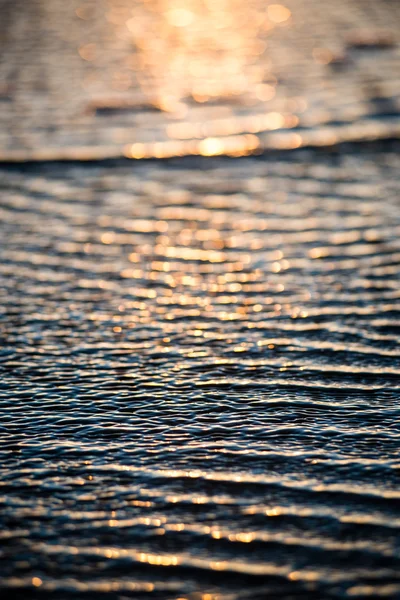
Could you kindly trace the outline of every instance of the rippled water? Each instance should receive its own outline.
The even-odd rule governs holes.
[[[32,581],[55,598],[85,597],[245,598],[318,598],[399,595],[399,364],[398,360],[400,223],[397,149],[348,148],[340,153],[298,151],[294,154],[242,159],[189,159],[172,162],[44,165],[1,170],[3,250],[1,268],[3,318],[1,359],[2,457],[2,582],[6,586],[26,589],[22,597],[31,597]]]
[[[52,600],[150,598],[166,600],[360,599],[400,598],[400,410],[399,406],[400,246],[398,107],[398,2],[337,0],[331,7],[309,0],[288,0],[284,6],[260,2],[151,1],[21,2],[2,2],[4,43],[1,89],[0,240],[0,590],[2,599],[48,598]]]
[[[262,0],[84,0],[2,0],[2,58],[0,62],[0,160],[69,158],[81,160],[126,156],[135,158],[189,155],[250,154],[268,148],[293,148],[311,145],[329,145],[348,140],[398,137],[400,133],[400,34],[400,5],[398,0],[333,0],[327,4],[316,0],[285,0],[285,6]]]

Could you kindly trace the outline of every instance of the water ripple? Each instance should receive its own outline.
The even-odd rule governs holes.
[[[397,598],[399,591],[399,374],[399,216],[396,148],[388,144],[335,151],[307,151],[239,159],[181,159],[171,162],[59,164],[0,168],[3,261],[0,265],[1,297],[0,476],[2,587],[8,598],[33,598],[42,592],[53,599],[108,597],[217,599],[256,598]]]

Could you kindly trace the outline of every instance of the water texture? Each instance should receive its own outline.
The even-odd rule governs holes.
[[[284,6],[258,2],[187,2],[74,2],[0,2],[4,17],[2,73],[7,75],[1,94],[0,213],[0,592],[2,600],[124,600],[128,598],[164,600],[307,600],[400,598],[400,351],[400,244],[398,108],[398,2],[338,1],[330,5],[309,0],[288,1]]]
[[[134,158],[225,154],[242,155],[269,148],[294,148],[306,145],[329,145],[348,140],[386,138],[400,135],[400,3],[396,0],[332,0],[327,3],[314,0],[287,0],[285,6],[262,0],[102,0],[1,0],[0,121],[0,160],[69,158],[80,160],[126,156]]]
[[[398,597],[400,591],[399,392],[399,285],[400,227],[398,162],[396,151],[350,148],[340,153],[300,151],[290,155],[235,159],[224,158],[82,166],[74,164],[5,168],[1,171],[3,248],[1,268],[2,340],[1,360],[2,456],[2,582],[8,588],[25,589],[23,597],[32,597],[32,580],[53,597],[272,598]]]

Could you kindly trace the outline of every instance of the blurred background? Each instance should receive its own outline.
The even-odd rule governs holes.
[[[346,139],[386,137],[399,131],[400,54],[399,41],[400,4],[395,0],[338,0],[322,3],[315,0],[285,0],[283,4],[259,0],[69,0],[0,1],[2,20],[1,85],[0,90],[1,158],[50,157],[83,158],[124,155],[139,158],[149,156],[162,157],[186,154],[247,154],[266,147],[293,148],[308,144],[327,145]]]

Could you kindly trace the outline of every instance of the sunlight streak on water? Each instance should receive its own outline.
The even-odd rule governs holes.
[[[389,1],[337,0],[329,6],[314,0],[251,1],[231,0],[13,0],[4,11],[4,85],[0,86],[1,131],[0,210],[2,257],[0,264],[0,559],[0,587],[8,597],[26,600],[44,594],[51,600],[78,598],[195,600],[397,598],[400,592],[399,532],[399,283],[400,235],[398,138],[400,134],[397,27],[400,5]]]
[[[24,13],[36,26],[27,31],[18,19],[18,0],[15,8],[9,7],[11,25],[7,30],[3,71],[5,84],[0,90],[4,130],[0,160],[93,160],[126,156],[136,158],[165,158],[188,155],[246,155],[270,149],[291,149],[303,146],[327,146],[351,140],[376,139],[399,136],[399,82],[393,75],[398,69],[398,35],[396,7],[374,2],[372,11],[360,0],[356,7],[347,0],[339,0],[327,10],[313,0],[288,0],[282,4],[255,0],[247,4],[240,0],[109,0],[63,3],[59,0],[50,3],[34,0]],[[43,36],[40,32],[47,29],[58,34]]]

